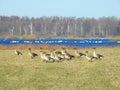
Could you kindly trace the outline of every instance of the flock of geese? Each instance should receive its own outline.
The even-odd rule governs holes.
[[[41,47],[40,50],[40,54],[39,55],[36,53],[31,51],[31,48],[28,48],[29,52],[28,54],[30,57],[32,59],[40,55],[40,57],[42,60],[43,61],[47,62],[45,63],[50,62],[56,62],[54,61],[60,62],[64,60],[72,60],[76,57],[84,57],[89,61],[91,62],[98,59],[100,60],[101,59],[104,57],[103,55],[99,54],[96,53],[96,48],[93,48],[94,50],[92,55],[89,55],[87,50],[86,52],[85,50],[85,53],[83,53],[77,50],[77,48],[74,48],[75,54],[75,55],[70,54],[68,51],[67,52],[65,48],[61,48],[63,49],[60,51],[58,51],[54,49],[49,52],[49,53],[44,51],[44,49],[43,51]],[[23,55],[22,52],[18,51],[20,50],[15,50],[15,54],[18,55]]]

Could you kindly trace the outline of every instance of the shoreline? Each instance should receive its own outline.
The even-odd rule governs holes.
[[[0,45],[0,50],[15,50],[13,49],[27,50],[29,48],[35,49],[36,50],[40,50],[41,47],[43,50],[47,50],[60,49],[65,48],[70,50],[75,48],[82,49],[89,48],[90,49],[94,47],[101,48],[111,48],[120,47],[120,46],[98,46],[84,47],[80,47],[72,46],[68,46],[54,45],[42,44],[42,45],[28,44],[23,44],[25,45],[21,44],[16,44],[12,45]]]

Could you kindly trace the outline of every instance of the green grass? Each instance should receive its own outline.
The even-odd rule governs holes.
[[[103,60],[99,60],[92,62],[87,62],[89,61],[85,59],[87,58],[75,58],[74,60],[68,61],[65,60],[65,61],[58,63],[59,62],[50,63],[46,63],[41,61],[40,57],[36,57],[35,59],[30,59],[30,57],[28,55],[28,51],[26,50],[22,50],[22,51],[24,55],[22,56],[18,56],[14,55],[14,51],[12,50],[0,50],[0,90],[120,90],[120,51],[119,47],[115,47],[113,48],[98,48],[98,52],[104,54],[105,56]],[[73,53],[75,53],[71,50],[68,52]],[[38,49],[37,51],[36,49],[35,52],[39,53]],[[88,51],[92,50],[93,49],[89,49]],[[83,48],[82,51],[84,51]],[[93,51],[89,52],[92,53],[92,52]]]

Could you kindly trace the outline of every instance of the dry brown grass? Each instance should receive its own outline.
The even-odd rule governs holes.
[[[75,47],[64,46],[50,45],[43,44],[41,45],[25,44],[27,45],[20,44],[22,45],[18,44],[20,45],[0,45],[0,50],[10,50],[19,49],[24,50],[30,48],[37,50],[41,48],[45,50],[59,49],[64,48],[69,49],[73,49]]]
[[[18,44],[14,45],[0,45],[0,50],[11,50],[18,49],[25,50],[29,48],[35,49],[36,50],[40,50],[41,47],[43,50],[50,50],[57,49],[58,50],[63,48],[67,49],[72,50],[75,48],[83,50],[90,50],[94,48],[92,47],[84,47],[86,48],[78,47],[64,46],[54,45],[40,44],[42,45],[28,44]],[[104,48],[113,48],[115,47],[96,47],[100,49],[101,48],[101,49]],[[120,46],[116,46],[119,48]]]

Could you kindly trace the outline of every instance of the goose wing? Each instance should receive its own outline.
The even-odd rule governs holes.
[[[105,57],[103,55],[99,54],[97,54],[97,57],[100,58]]]
[[[33,57],[34,56],[38,56],[38,54],[32,52]]]
[[[19,51],[18,51],[18,55],[24,55]]]

